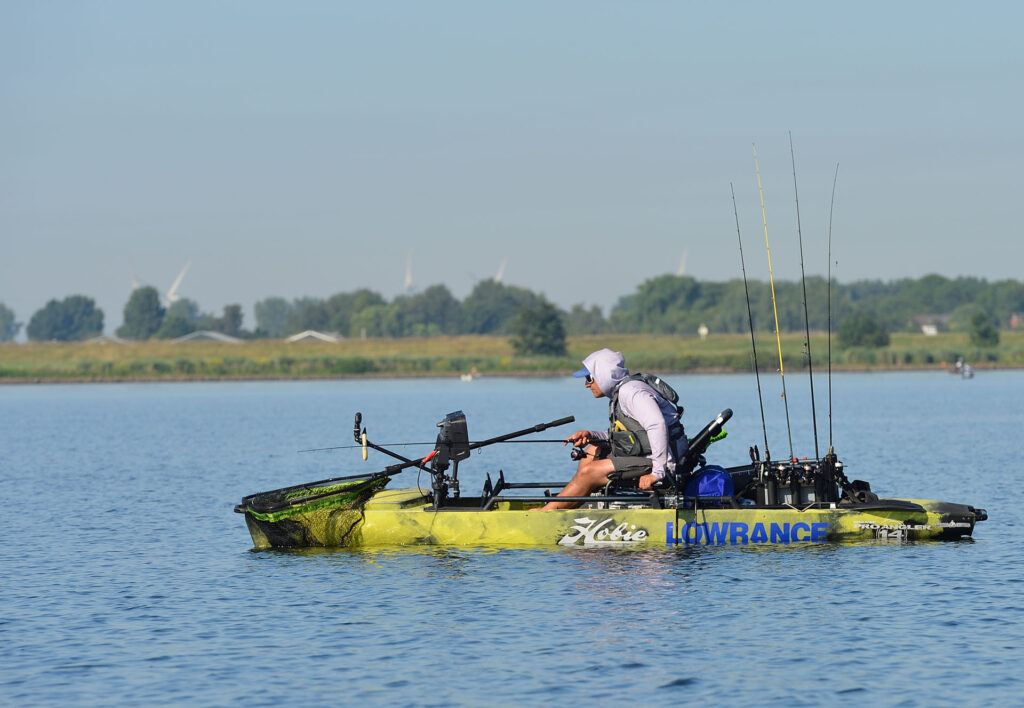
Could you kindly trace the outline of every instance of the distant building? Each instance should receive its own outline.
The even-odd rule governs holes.
[[[217,341],[227,343],[242,343],[242,339],[219,332],[207,330],[199,330],[171,340],[172,341]]]
[[[913,320],[916,324],[926,336],[933,336],[937,335],[939,331],[944,331],[948,330],[951,317],[949,314],[925,314],[914,316]]]
[[[338,333],[326,333],[313,330],[307,330],[286,338],[285,341],[291,343],[305,341],[321,341],[335,343],[345,338]]]

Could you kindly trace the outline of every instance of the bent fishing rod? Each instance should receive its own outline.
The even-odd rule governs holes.
[[[784,404],[788,439],[789,443],[789,460],[794,459],[791,428],[784,374],[784,368],[778,319],[776,299],[767,225],[764,195],[759,169],[756,147],[754,144],[753,152],[758,185],[768,261],[770,287],[779,359],[779,368],[783,391],[782,396]]]
[[[753,356],[753,365],[757,386],[765,448],[765,459],[770,462],[771,458],[768,444],[765,415],[763,403],[763,399],[759,376],[759,370],[757,358],[754,330],[747,278],[744,259],[738,212],[733,185],[730,181],[730,187],[735,216],[739,249],[748,316]]]
[[[791,155],[791,161],[793,170],[794,192],[796,206],[797,226],[800,256],[801,278],[805,324],[805,344],[807,355],[810,390],[815,453],[815,459],[820,459],[813,377],[812,355],[810,342],[808,304],[801,226],[794,150],[791,130],[789,136]]]

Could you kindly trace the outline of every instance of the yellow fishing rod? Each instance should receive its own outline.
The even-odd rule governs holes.
[[[769,269],[770,287],[779,360],[780,374],[783,389],[782,396],[785,409],[786,423],[789,446],[789,460],[794,460],[791,428],[784,374],[784,369],[775,292],[767,225],[764,194],[760,175],[756,147],[755,143],[753,150],[761,207]]]

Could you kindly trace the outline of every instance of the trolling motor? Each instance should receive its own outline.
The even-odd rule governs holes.
[[[440,430],[437,436],[434,452],[430,456],[434,508],[439,509],[444,505],[451,490],[451,499],[458,499],[460,495],[458,476],[458,463],[470,456],[470,449],[467,424],[465,414],[461,411],[456,411],[446,415],[437,425]],[[445,475],[451,463],[452,472],[450,476]]]

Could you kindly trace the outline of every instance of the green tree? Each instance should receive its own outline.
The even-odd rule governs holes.
[[[516,355],[541,355],[564,356],[566,352],[566,337],[562,313],[553,305],[542,298],[533,306],[524,306],[509,327],[513,334],[512,345]]]
[[[292,334],[308,330],[318,330],[322,331],[328,329],[331,314],[324,300],[316,298],[299,298],[294,301],[286,319],[285,334]]]
[[[233,304],[224,306],[222,317],[217,317],[211,314],[207,314],[203,315],[195,329],[215,331],[232,336],[240,336],[243,334],[241,330],[243,315],[241,311],[241,306],[237,304]]]
[[[993,325],[988,315],[983,312],[977,312],[972,317],[970,323],[969,337],[972,344],[977,347],[996,347],[999,343],[999,332]]]
[[[524,307],[532,307],[538,302],[538,296],[525,288],[510,286],[488,279],[478,283],[462,303],[462,332],[472,334],[505,334],[509,332],[510,323],[521,311]]]
[[[595,305],[588,309],[582,304],[575,304],[568,314],[566,322],[567,333],[572,336],[601,334],[607,330],[607,324],[599,307]]]
[[[0,341],[11,341],[15,338],[23,323],[16,322],[14,312],[2,303],[0,303]]]
[[[154,335],[158,339],[174,339],[188,334],[196,330],[196,326],[180,314],[172,313],[168,313],[164,318],[159,329]]]
[[[838,334],[838,340],[841,348],[848,348],[857,346],[868,347],[883,347],[889,344],[889,334],[881,324],[871,316],[866,314],[859,314],[846,319],[841,323]]]
[[[237,304],[230,304],[223,307],[223,314],[220,321],[220,327],[219,331],[231,336],[240,336],[242,328],[243,316],[241,305]]]
[[[984,310],[976,304],[972,303],[967,303],[957,307],[949,314],[949,329],[953,331],[962,332],[970,332],[973,317],[979,313],[984,313]]]
[[[29,339],[35,341],[57,340],[62,341],[77,341],[100,335],[103,330],[103,311],[95,307],[95,301],[91,298],[79,295],[66,297],[63,301],[51,300],[31,318],[26,331]]]
[[[279,338],[285,336],[288,319],[292,306],[282,297],[270,297],[255,303],[254,310],[258,330],[264,336]]]
[[[459,325],[460,305],[444,285],[433,285],[414,295],[397,297],[393,303],[401,310],[403,322],[403,335],[408,336],[419,336],[457,333]]]
[[[329,329],[344,335],[355,334],[357,330],[352,323],[354,317],[367,308],[387,305],[385,299],[379,294],[368,289],[364,288],[352,292],[340,293],[331,296],[324,304],[324,310],[327,320],[322,327],[315,327],[311,329]]]
[[[188,298],[181,298],[168,306],[166,310],[165,317],[175,315],[180,317],[195,328],[202,317],[198,303]]]
[[[402,326],[401,312],[394,305],[380,304],[374,304],[364,307],[352,315],[350,325],[352,336],[384,337],[393,336],[401,336]]]
[[[125,306],[123,313],[123,324],[116,330],[119,336],[129,339],[142,340],[149,339],[159,330],[165,315],[165,310],[161,305],[157,290],[151,286],[145,286],[134,290]]]

